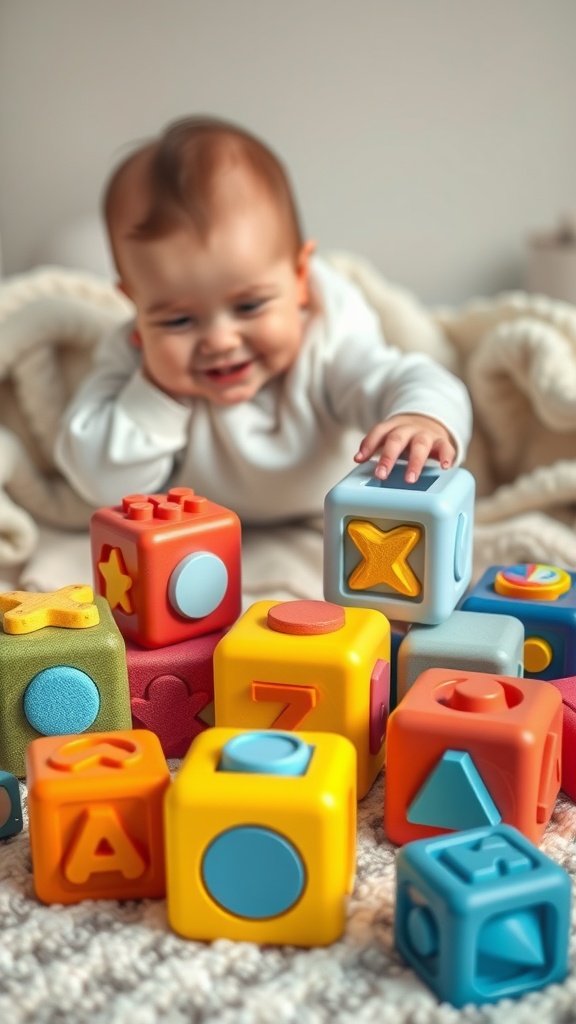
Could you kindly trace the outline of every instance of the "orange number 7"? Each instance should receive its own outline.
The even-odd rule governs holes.
[[[312,686],[297,686],[288,684],[259,682],[255,681],[252,685],[252,700],[256,701],[283,702],[285,706],[276,719],[271,723],[271,727],[290,731],[297,728],[317,703],[317,689]]]

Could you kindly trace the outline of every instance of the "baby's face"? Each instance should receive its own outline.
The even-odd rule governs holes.
[[[308,259],[311,247],[305,245],[297,261],[283,244],[281,220],[271,201],[261,198],[253,204],[227,208],[216,217],[206,240],[201,240],[192,225],[183,225],[164,237],[147,241],[123,240],[119,246],[124,286],[137,309],[137,326],[145,372],[161,389],[176,396],[202,397],[225,406],[249,400],[269,381],[291,367],[301,347],[303,331],[302,306],[306,302]]]

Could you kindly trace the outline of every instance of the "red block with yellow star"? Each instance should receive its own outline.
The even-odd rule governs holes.
[[[224,727],[332,732],[347,737],[357,748],[358,798],[366,795],[382,766],[390,695],[390,628],[387,619],[376,610],[345,608],[321,601],[260,601],[251,606],[215,648],[214,659],[215,725]]]
[[[394,843],[402,844],[441,833],[503,823],[514,826],[537,845],[551,816],[559,790],[562,741],[562,700],[554,686],[544,681],[441,668],[423,671],[390,716],[387,734],[385,809],[385,832]]]
[[[144,727],[154,732],[160,740],[166,758],[183,758],[196,735],[214,723],[213,651],[225,632],[221,630],[177,644],[151,650],[142,648],[130,641],[125,642],[133,724],[135,728]]]
[[[324,594],[327,599],[344,605],[379,609],[392,620],[436,624],[447,619],[466,590],[472,571],[472,534],[475,485],[471,474],[460,468],[445,470],[426,465],[417,483],[409,484],[404,481],[405,464],[397,463],[385,481],[374,477],[375,464],[373,460],[357,467],[328,493],[325,503],[324,532]]]
[[[170,781],[168,768],[156,736],[146,730],[127,730],[122,732],[105,732],[82,736],[51,736],[35,740],[29,745],[26,756],[31,851],[36,895],[42,902],[71,904],[86,899],[135,899],[164,896],[165,874],[163,813],[164,796]]]
[[[108,601],[123,636],[147,648],[162,647],[228,627],[239,616],[241,604],[240,558],[241,552],[240,522],[235,513],[195,493],[191,488],[176,488],[166,494],[126,496],[120,506],[99,509],[91,519],[92,553],[96,588]]]

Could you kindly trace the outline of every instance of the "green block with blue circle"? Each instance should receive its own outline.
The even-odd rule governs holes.
[[[356,467],[326,495],[324,510],[324,595],[327,600],[346,606],[376,608],[392,620],[436,625],[448,618],[465,592],[471,578],[475,483],[471,473],[461,468],[442,471],[436,466],[426,465],[415,485],[404,481],[405,463],[397,463],[384,481],[374,477],[375,461],[371,460]],[[399,531],[406,536],[406,547],[399,555],[395,537]],[[371,537],[361,542],[357,536],[367,529]]]
[[[398,853],[395,943],[399,952],[441,1000],[460,1007],[469,1002],[478,1004],[513,998],[563,980],[567,975],[571,890],[569,875],[513,827],[501,824],[407,843]]]
[[[0,839],[6,839],[19,833],[23,827],[23,820],[21,800],[18,780],[13,774],[0,770]]]
[[[576,675],[576,574],[555,566],[536,563],[525,563],[512,566],[497,565],[488,569],[461,604],[461,611],[484,612],[514,616],[523,623],[525,632],[524,651],[524,677],[551,680]]]
[[[98,625],[80,629],[49,626],[29,633],[16,635],[8,634],[0,628],[0,768],[22,778],[25,772],[25,748],[30,741],[44,735],[65,735],[96,731],[112,731],[132,728],[129,689],[124,641],[113,618],[107,600],[95,596],[100,618]]]

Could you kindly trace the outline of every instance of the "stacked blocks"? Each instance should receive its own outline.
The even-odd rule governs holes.
[[[169,773],[157,737],[145,730],[129,730],[124,732],[100,733],[78,737],[62,736],[37,739],[29,745],[27,752],[28,803],[35,890],[39,899],[46,903],[75,903],[85,899],[132,899],[163,896],[165,892],[165,867],[163,841],[163,800],[169,781]]]
[[[447,831],[503,822],[513,825],[534,842],[539,841],[552,813],[560,785],[560,765],[562,734],[562,704],[559,692],[549,684],[538,681],[478,673],[433,669],[421,674],[389,718],[387,734],[385,811],[385,832],[397,844]]]
[[[563,709],[562,767],[561,774],[561,787],[573,801],[576,801],[576,676],[551,681],[552,685],[558,690],[561,696]]]
[[[513,828],[501,825],[410,843],[399,851],[397,862],[397,896],[394,937],[399,952],[441,999],[460,1007],[466,1003],[484,1003],[510,998],[564,979],[567,973],[570,914],[570,881],[568,875]]]
[[[33,614],[31,626],[27,603],[16,620],[18,632],[6,632],[6,623],[9,613],[4,614],[5,625],[0,634],[0,767],[18,776],[24,775],[25,750],[28,743],[39,736],[122,729],[131,727],[130,705],[124,643],[105,600],[98,597],[91,603],[92,591],[87,588],[65,588],[66,592],[77,589],[90,595],[88,624],[79,626],[40,625],[63,603],[62,593],[29,595],[36,612],[42,608],[40,619]],[[14,619],[9,617],[8,628],[14,628]],[[11,595],[3,595],[5,608]],[[21,627],[33,630],[23,632]]]
[[[22,808],[18,781],[15,776],[9,773],[0,770],[0,839],[6,839],[22,831],[23,825]]]
[[[259,729],[309,730],[333,732],[347,737],[356,747],[358,762],[358,796],[364,797],[383,765],[385,732],[389,708],[390,655],[390,631],[388,621],[380,612],[369,609],[344,608],[322,601],[301,601],[283,602],[261,601],[253,605],[230,630],[217,646],[214,655],[215,723],[219,726]]]
[[[511,616],[455,611],[446,621],[435,626],[413,625],[399,647],[397,662],[397,696],[400,701],[415,680],[425,670],[431,668],[448,668],[510,676],[523,676],[524,627],[519,620]]]
[[[324,592],[326,598],[344,605],[379,609],[391,619],[436,624],[448,617],[465,591],[471,576],[474,478],[464,469],[442,471],[426,466],[416,484],[404,482],[404,466],[397,464],[383,482],[374,476],[374,462],[368,462],[357,467],[328,493],[325,504]]]
[[[128,640],[125,644],[130,688],[133,726],[151,729],[159,738],[166,758],[180,758],[184,756],[195,736],[214,721],[213,651],[225,632],[223,630],[177,644],[153,650],[144,649]]]
[[[549,680],[569,676],[576,673],[576,575],[554,566],[531,563],[507,567],[497,566],[490,568],[481,578],[461,606],[463,610],[512,615],[521,620],[525,626],[524,676]]]
[[[320,733],[245,732],[216,727],[196,738],[166,798],[167,902],[170,925],[183,937],[208,940],[226,938],[263,943],[287,943],[306,946],[324,945],[336,940],[344,931],[346,894],[352,890],[355,867],[356,760],[353,745],[342,737]]]
[[[94,573],[98,591],[107,598],[118,626],[125,637],[147,648],[163,647],[227,627],[238,617],[241,605],[240,574],[240,522],[235,513],[198,495],[190,488],[178,488],[157,496],[132,495],[124,498],[120,507],[99,509],[92,518],[91,532]]]

